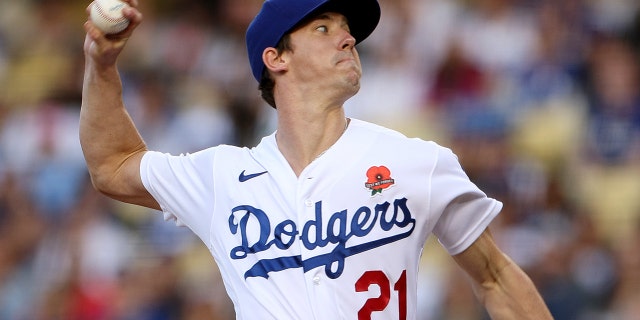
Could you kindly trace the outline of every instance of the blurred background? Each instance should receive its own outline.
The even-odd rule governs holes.
[[[359,47],[364,67],[361,92],[346,105],[349,116],[383,124],[409,135],[431,140],[454,149],[472,180],[490,195],[504,202],[505,210],[491,226],[499,244],[534,280],[556,319],[640,319],[640,4],[636,0],[380,0],[384,12],[377,31]],[[0,9],[0,320],[98,319],[179,320],[234,319],[233,311],[210,253],[189,231],[164,220],[157,212],[108,200],[91,189],[78,140],[78,123],[84,62],[82,47],[88,0],[1,0]],[[263,0],[140,0],[145,19],[132,38],[120,61],[125,103],[150,148],[173,153],[191,152],[221,143],[254,146],[260,137],[274,131],[274,111],[261,100],[245,54],[244,31]],[[467,320],[488,318],[475,299],[466,280],[435,240],[426,244],[419,285],[420,319]]]

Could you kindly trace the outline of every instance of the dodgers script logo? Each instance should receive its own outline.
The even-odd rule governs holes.
[[[262,210],[249,205],[243,205],[234,207],[228,220],[231,233],[240,237],[241,244],[231,250],[230,257],[236,261],[266,250],[287,250],[299,239],[308,251],[319,247],[334,246],[331,252],[302,260],[301,255],[258,260],[244,275],[245,279],[252,277],[269,278],[268,273],[294,268],[302,268],[306,272],[320,266],[324,266],[326,275],[333,280],[342,274],[346,258],[405,238],[411,235],[415,227],[415,220],[408,209],[406,197],[389,202],[380,203],[371,208],[364,206],[357,209],[350,218],[347,209],[333,213],[325,223],[322,217],[322,201],[315,202],[315,218],[306,222],[301,230],[291,219],[280,222],[272,228],[268,214]],[[352,237],[363,238],[376,229],[389,236],[375,239],[355,245],[347,246]],[[251,243],[248,236],[248,223],[253,216],[252,223],[258,223],[259,238]]]

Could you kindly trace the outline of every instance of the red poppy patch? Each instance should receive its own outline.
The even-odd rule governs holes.
[[[383,190],[388,188],[395,183],[393,178],[391,178],[391,172],[387,167],[383,166],[373,166],[367,170],[367,180],[364,186],[372,191],[371,196],[372,196],[378,193],[382,193]]]

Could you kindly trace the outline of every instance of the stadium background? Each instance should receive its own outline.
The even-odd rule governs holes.
[[[347,106],[348,115],[384,124],[410,135],[434,140],[455,150],[474,183],[505,203],[505,212],[491,225],[501,246],[530,274],[557,319],[640,319],[640,84],[639,80],[640,2],[633,0],[381,0],[384,14],[378,29],[360,48],[364,66],[363,90]],[[90,187],[77,136],[83,66],[82,47],[86,0],[1,0],[0,9],[0,320],[98,319],[180,320],[233,319],[233,313],[211,256],[189,231],[162,220],[161,214],[107,200]],[[192,151],[221,143],[255,146],[258,137],[273,130],[274,111],[261,102],[245,56],[243,37],[246,26],[261,4],[261,0],[140,0],[145,19],[122,56],[120,64],[125,86],[124,100],[150,148],[175,153]],[[466,281],[435,241],[427,243],[419,288],[421,319],[485,319]]]

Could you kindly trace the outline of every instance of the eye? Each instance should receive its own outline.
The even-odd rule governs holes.
[[[317,30],[324,33],[328,32],[328,27],[324,25],[319,25],[321,26],[317,26],[316,29]]]

